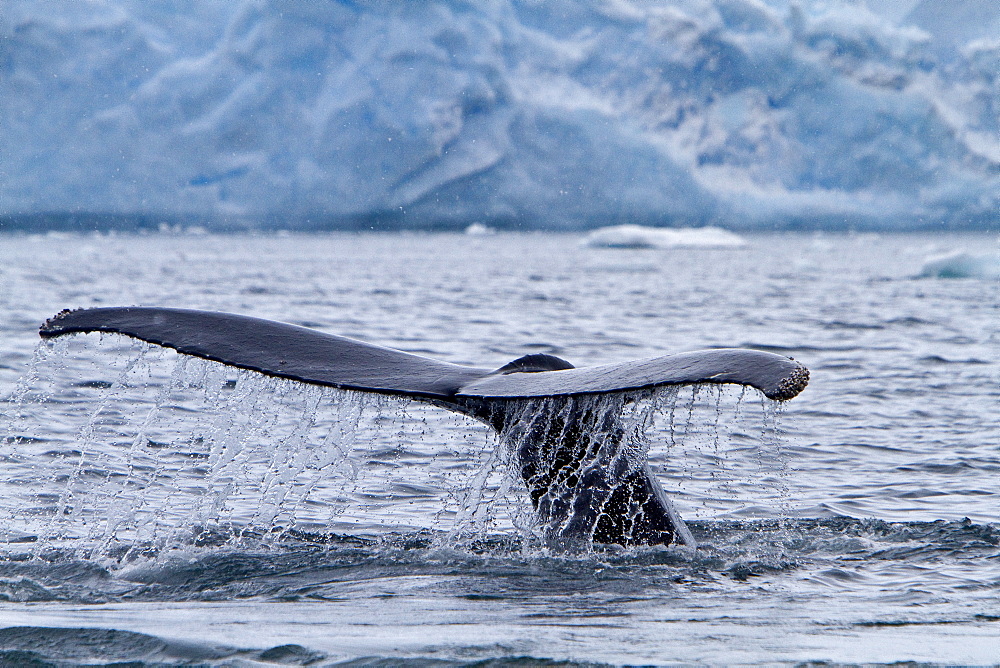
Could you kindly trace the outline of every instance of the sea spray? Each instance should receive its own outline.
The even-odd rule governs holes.
[[[297,385],[231,369],[138,343],[138,354],[113,357],[125,361],[119,370],[98,354],[83,377],[100,379],[71,383],[63,372],[69,352],[45,369],[55,377],[35,379],[51,396],[41,400],[42,393],[18,392],[4,421],[4,458],[23,463],[26,472],[14,471],[3,492],[5,525],[24,541],[34,538],[34,554],[65,547],[85,555],[158,547],[203,532],[203,527],[251,527],[268,533],[289,517],[310,515],[300,509],[320,480],[339,480],[341,488],[349,488],[356,469],[343,463],[354,444],[354,429],[371,398],[358,394]],[[45,429],[46,404],[77,402],[76,394],[87,394],[87,413],[73,412],[80,421],[65,438],[31,438],[30,433]],[[325,522],[336,514],[338,503],[327,501],[313,523]],[[316,416],[332,408],[341,419],[320,421]],[[51,356],[51,345],[42,343],[43,356]]]
[[[703,384],[673,388],[660,388],[648,433],[650,466],[673,500],[681,516],[687,519],[730,517],[773,517],[777,515],[775,489],[768,477],[773,470],[785,465],[775,427],[778,421],[777,404],[754,389],[740,386]]]
[[[516,535],[527,548],[542,546],[549,527],[533,507],[515,455],[528,433],[567,410],[588,410],[596,427],[587,466],[601,466],[622,476],[648,464],[685,516],[773,516],[778,508],[747,505],[746,499],[774,496],[760,485],[772,456],[759,456],[756,472],[729,468],[726,455],[730,449],[752,447],[769,452],[778,446],[774,403],[761,397],[761,416],[744,397],[756,391],[712,385],[681,387],[566,399],[526,399],[507,402],[507,426],[499,436],[478,422],[417,401],[311,386],[236,369],[135,342],[123,347],[121,337],[102,337],[98,353],[42,343],[35,372],[11,400],[4,425],[4,455],[22,462],[19,495],[4,495],[3,510],[11,535],[33,540],[32,555],[65,548],[83,557],[111,556],[123,561],[171,547],[245,541],[263,546],[288,536],[345,534],[374,537],[394,533],[429,531],[438,545],[465,548],[492,535]],[[47,402],[80,404],[71,436],[63,428],[43,446],[27,438],[32,422],[44,424]],[[620,448],[604,451],[598,446],[611,429],[623,435]],[[692,507],[689,498],[711,498],[703,507]]]

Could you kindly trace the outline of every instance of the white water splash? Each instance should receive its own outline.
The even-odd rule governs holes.
[[[755,389],[729,385],[704,384],[661,389],[647,434],[650,443],[648,456],[651,467],[684,519],[776,517],[788,508],[788,488],[784,482],[788,467],[778,427],[780,404],[770,400]]]
[[[9,540],[20,541],[37,557],[52,549],[69,549],[83,557],[112,556],[120,559],[173,546],[237,540],[274,541],[291,532],[372,536],[429,530],[439,544],[456,548],[498,533],[521,537],[526,545],[539,545],[543,534],[515,460],[518,441],[541,419],[552,418],[552,399],[516,400],[505,407],[511,417],[502,437],[468,418],[409,400],[325,388],[271,378],[111,336],[102,338],[95,354],[92,338],[79,337],[40,344],[34,365],[9,401],[1,454],[12,473],[3,485],[0,512]],[[601,465],[628,471],[647,462],[686,518],[715,514],[752,515],[753,479],[783,472],[774,466],[778,423],[771,401],[761,398],[762,416],[754,427],[745,393],[710,385],[574,399],[593,413],[613,417],[609,423],[624,433],[623,448],[598,455]],[[757,472],[729,470],[724,453],[733,448],[759,448]],[[52,404],[58,404],[63,422],[51,424]]]

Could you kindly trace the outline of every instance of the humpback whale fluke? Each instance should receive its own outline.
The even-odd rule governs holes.
[[[792,359],[772,353],[742,349],[712,349],[579,369],[554,355],[528,354],[495,370],[452,364],[303,327],[240,315],[173,308],[113,307],[61,311],[39,328],[43,339],[81,332],[118,333],[195,356],[276,377],[335,388],[409,397],[472,416],[490,425],[515,447],[516,461],[533,503],[554,545],[581,540],[622,545],[693,543],[689,533],[646,464],[622,455],[628,439],[620,418],[626,404],[658,386],[706,383],[750,385],[777,402],[791,399],[806,387],[809,370]],[[611,402],[611,410],[597,402],[600,398]]]

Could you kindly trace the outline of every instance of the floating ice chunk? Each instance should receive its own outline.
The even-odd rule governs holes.
[[[1000,254],[975,254],[962,251],[927,258],[917,278],[965,278],[1000,279]]]
[[[629,249],[664,248],[737,248],[745,246],[746,242],[742,237],[721,228],[713,227],[687,228],[661,228],[628,224],[595,229],[585,237],[583,244],[590,247],[601,248],[625,248]]]
[[[478,222],[474,222],[465,228],[465,234],[471,236],[485,236],[495,234],[496,230],[483,224]]]

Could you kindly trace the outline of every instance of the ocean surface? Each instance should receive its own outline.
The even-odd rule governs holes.
[[[740,248],[608,248],[585,246],[582,234],[372,234],[0,236],[0,575],[0,664],[313,665],[375,666],[894,663],[998,665],[1000,661],[1000,294],[997,235],[754,235]],[[37,327],[60,309],[110,305],[170,306],[235,312],[299,324],[456,363],[496,368],[526,353],[546,352],[586,366],[711,347],[751,347],[792,356],[811,369],[810,386],[781,406],[740,387],[693,386],[663,390],[649,399],[648,460],[698,542],[698,547],[607,548],[567,554],[545,549],[503,443],[478,422],[418,403],[311,387],[240,372],[112,335],[79,335],[39,344]]]

